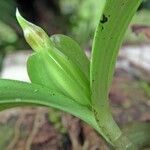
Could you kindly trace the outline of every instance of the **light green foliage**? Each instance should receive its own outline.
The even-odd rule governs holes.
[[[105,133],[108,137],[110,134],[110,138],[113,143],[118,140],[118,142],[121,141],[122,136],[120,130],[112,118],[110,111],[108,99],[109,90],[113,75],[115,64],[117,57],[118,51],[120,47],[125,32],[128,26],[128,25],[141,1],[139,0],[135,0],[131,1],[129,0],[125,0],[119,1],[121,0],[112,1],[114,0],[110,0],[106,2],[105,8],[101,17],[99,24],[95,33],[95,36],[93,44],[91,64],[90,71],[91,71],[90,78],[92,94],[92,103],[94,107],[94,112],[97,119],[96,119],[100,127]],[[130,146],[130,144],[129,140],[124,146],[128,147],[128,143]],[[104,123],[109,121],[109,124]],[[118,11],[118,7],[119,9],[119,14]],[[118,25],[119,22],[119,27]]]
[[[0,72],[3,66],[3,60],[6,54],[15,50],[20,50],[21,48],[25,49],[29,47],[25,44],[25,43],[24,39],[20,36],[19,35],[18,29],[17,31],[18,26],[16,20],[15,14],[16,6],[16,1],[14,0],[0,0]]]
[[[140,81],[139,84],[144,91],[146,95],[150,98],[150,87],[149,83],[148,83],[144,81]]]
[[[15,5],[16,7],[15,1],[9,0],[1,0],[0,3],[0,12],[1,10],[0,17],[0,21],[2,21],[9,25],[11,24],[12,25],[15,21]]]
[[[75,116],[78,117],[83,120],[89,124],[98,131],[99,131],[99,129],[94,118],[94,116],[91,110],[90,110],[85,106],[79,104],[72,99],[71,99],[60,93],[42,86],[35,84],[28,83],[17,81],[7,80],[1,79],[0,82],[0,110],[2,110],[13,107],[27,105],[38,105],[50,107],[53,107],[64,111],[70,113]]]
[[[52,37],[51,35],[51,40],[52,40],[56,48],[58,49],[65,55],[73,61],[73,63],[75,63],[80,69],[81,70],[82,70],[88,80],[89,80],[89,68],[90,70],[89,65],[90,63],[84,52],[84,50],[82,50],[80,46],[72,39],[71,38],[64,35],[53,35]],[[75,56],[77,57],[74,57]]]
[[[14,46],[17,41],[18,37],[14,30],[8,25],[2,21],[0,19],[0,70],[1,70],[3,59],[5,55],[6,52],[12,50],[14,50]]]
[[[57,48],[42,29],[28,22],[20,16],[18,12],[17,11],[17,16],[18,20],[22,27],[27,41],[36,52],[34,56],[33,54],[28,61],[28,68],[29,78],[30,76],[33,83],[37,83],[41,85],[44,85],[49,88],[54,89],[71,98],[72,98],[80,103],[84,105],[90,105],[90,100],[89,83],[87,78],[83,72],[82,70],[83,66],[79,68],[72,60],[72,54],[71,56],[68,52],[68,56],[63,54],[62,51],[65,51],[66,48],[64,43],[64,47],[60,46],[61,51]],[[82,50],[75,47],[76,53],[80,50],[83,55],[80,55],[82,60],[86,57]],[[73,43],[74,44],[77,44],[73,42],[72,47],[74,47]],[[34,65],[36,64],[36,61],[38,65]],[[87,62],[89,61],[86,58]],[[82,101],[81,99],[82,96]]]
[[[48,113],[48,118],[50,122],[54,125],[55,129],[59,131],[60,133],[65,134],[66,134],[67,130],[66,132],[66,128],[62,125],[62,119],[61,118],[62,114],[59,110],[53,109],[51,108]]]
[[[77,0],[73,1],[67,0],[60,0],[60,4],[61,10],[64,15],[69,15],[69,19],[71,23],[71,33],[74,38],[81,44],[84,45],[87,41],[91,40],[91,36],[92,38],[94,34],[94,31],[98,23],[99,19],[99,15],[100,15],[102,10],[103,4],[107,0]]]
[[[100,6],[102,6],[102,2],[105,2],[105,0],[71,0],[73,1],[67,0],[60,0],[60,5],[62,13],[69,16],[69,20],[71,23],[70,31],[72,36],[81,44],[84,46],[86,44],[90,41],[94,34],[94,31],[98,23],[100,12],[101,11]],[[142,0],[145,2],[141,3],[144,5],[142,5],[145,9],[138,11],[135,15],[135,16],[131,22],[131,26],[133,24],[139,23],[140,24],[150,24],[149,19],[150,12],[149,9],[146,10],[147,7],[148,9],[150,4],[149,0],[145,1],[146,0]],[[145,36],[137,36],[133,33],[132,32],[130,26],[127,30],[127,32],[124,38],[124,43],[130,43],[132,44],[140,42],[147,42],[146,38],[143,37]],[[146,18],[146,22],[145,20]]]
[[[2,22],[0,22],[0,45],[7,44],[14,44],[12,43],[16,42],[17,38],[17,36],[13,29],[12,30],[9,26]]]
[[[108,94],[112,79],[118,52],[126,29],[141,1],[139,0],[102,0],[100,7],[100,16],[101,18],[95,33],[94,41],[92,49],[92,57],[90,63],[84,52],[74,40],[68,37],[61,35],[55,35],[49,38],[43,29],[27,21],[20,15],[18,11],[16,13],[17,19],[23,30],[25,39],[35,52],[29,58],[27,64],[28,74],[31,80],[31,83],[27,83],[19,81],[5,80],[0,79],[0,109],[3,110],[12,107],[26,105],[39,105],[56,108],[69,113],[81,119],[86,122],[94,128],[115,148],[120,150],[131,149],[136,149],[128,137],[123,135],[113,118],[109,107]],[[117,12],[119,7],[119,13]]]
[[[13,45],[17,40],[17,35],[14,30],[11,26],[15,24],[15,2],[10,0],[4,0],[0,1],[0,12],[1,10],[0,17],[0,49],[5,50],[3,49],[8,49],[8,47]]]

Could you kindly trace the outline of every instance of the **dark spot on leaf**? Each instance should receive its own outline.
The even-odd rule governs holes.
[[[101,32],[104,28],[102,25]]]
[[[108,19],[103,13],[102,18],[100,21],[100,23],[104,24],[105,23],[109,20]]]

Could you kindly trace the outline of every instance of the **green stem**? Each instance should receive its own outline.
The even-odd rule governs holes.
[[[128,137],[124,135],[114,120],[111,114],[110,109],[107,111],[107,113],[102,113],[102,112],[106,112],[106,109],[103,111],[101,109],[101,112],[97,110],[95,109],[92,111],[94,112],[96,121],[100,129],[100,134],[103,133],[107,138],[108,139],[107,142],[111,144],[115,149],[122,150],[133,150],[131,149],[135,150],[136,149],[132,142],[127,138]]]

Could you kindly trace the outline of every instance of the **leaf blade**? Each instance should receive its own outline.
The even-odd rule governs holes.
[[[50,38],[55,46],[60,51],[76,64],[80,69],[81,70],[82,70],[87,78],[88,80],[89,78],[89,68],[90,70],[89,65],[90,65],[89,60],[85,54],[85,53],[77,43],[78,42],[76,42],[71,38],[67,36],[59,34],[55,34],[57,35],[52,35]]]
[[[109,90],[112,79],[118,52],[119,49],[122,42],[125,31],[130,21],[141,1],[142,0],[108,0],[105,4],[104,10],[95,34],[92,50],[92,57],[90,69],[90,84],[92,92],[92,103],[95,110],[95,116],[100,127],[105,129],[102,130],[106,133],[107,137],[114,143],[114,147],[117,144],[119,145],[119,142],[117,143],[116,142],[119,137],[121,137],[121,132],[119,128],[113,119],[110,110],[108,99]],[[124,146],[125,146],[131,143],[127,140],[124,144]],[[119,8],[119,12],[118,14],[118,10]]]
[[[101,89],[103,91],[101,93],[105,92],[105,95],[108,95],[109,88],[112,80],[115,65],[117,54],[123,39],[124,34],[132,17],[134,14],[141,1],[142,0],[133,0],[132,2],[129,0],[117,0],[114,2],[113,0],[109,0],[106,4],[105,9],[101,18],[99,25],[95,34],[95,36],[93,44],[92,55],[91,72],[91,77],[90,82],[93,89],[97,90]],[[120,8],[120,12],[118,15],[118,9],[116,8]],[[118,28],[115,27],[118,25],[118,21],[120,24]],[[94,83],[93,80],[96,80]],[[101,86],[105,85],[105,87]],[[98,97],[102,97],[104,96],[100,96]]]
[[[59,109],[66,112],[70,113],[75,116],[78,117],[86,122],[92,126],[98,131],[99,131],[98,127],[96,123],[92,112],[86,107],[77,103],[73,100],[59,93],[54,91],[55,90],[50,90],[44,87],[31,83],[32,84],[28,83],[19,81],[10,80],[0,79],[0,110],[4,110],[5,109],[14,107],[19,106],[30,105],[52,107]]]
[[[48,73],[47,69],[44,68],[46,67],[44,67],[42,59],[41,59],[39,54],[37,53],[35,53],[30,56],[29,57],[27,61],[27,71],[30,79],[32,83],[33,83],[47,87],[47,88],[55,90],[60,92],[63,93],[63,92],[59,90],[59,89],[55,83],[54,79],[50,77],[52,76],[48,75]]]

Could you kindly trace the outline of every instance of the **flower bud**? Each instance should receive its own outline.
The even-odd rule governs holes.
[[[58,49],[55,46],[43,29],[27,21],[20,15],[18,9],[16,13],[17,19],[23,30],[25,38],[28,43],[36,53],[30,57],[29,57],[27,66],[28,68],[28,72],[31,82],[42,85],[50,89],[53,89],[58,91],[64,94],[79,103],[85,105],[90,105],[90,97],[89,82],[82,70],[67,56]]]
[[[48,47],[46,46],[53,43],[49,40],[49,37],[42,28],[39,27],[29,22],[22,17],[19,12],[17,8],[16,12],[16,16],[19,23],[23,30],[24,36],[26,40],[33,50],[37,51],[37,52],[43,49],[43,47]]]

